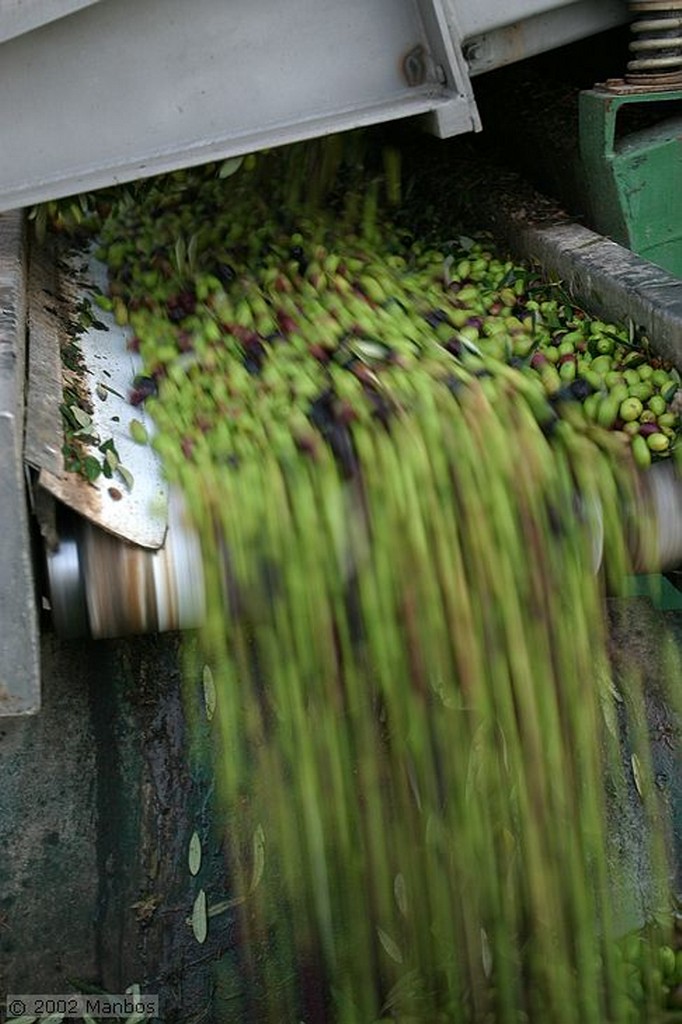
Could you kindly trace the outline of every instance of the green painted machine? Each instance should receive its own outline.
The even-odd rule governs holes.
[[[682,0],[632,0],[629,6],[633,17],[630,50],[633,55],[623,79],[612,79],[580,95],[580,148],[587,186],[592,226],[656,265],[682,278]]]
[[[596,229],[631,249],[648,260],[682,278],[682,90],[642,92],[618,91],[609,85],[580,94],[580,132],[581,154],[589,184],[592,219]],[[651,121],[651,114],[662,119],[621,135],[621,125]]]

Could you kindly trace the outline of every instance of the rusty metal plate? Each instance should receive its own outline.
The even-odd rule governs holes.
[[[168,490],[156,453],[150,445],[137,444],[129,431],[133,418],[143,423],[150,438],[154,427],[142,407],[131,407],[128,398],[132,382],[141,367],[140,357],[128,349],[129,329],[118,326],[112,316],[91,303],[95,294],[106,291],[106,269],[89,251],[37,256],[32,263],[30,305],[29,413],[25,451],[27,462],[39,472],[38,485],[58,500],[109,533],[140,546],[156,549],[162,545],[166,534]],[[92,482],[63,468],[61,415],[59,410],[65,385],[79,394],[81,407],[91,416],[88,432],[97,440],[93,445],[83,440],[83,452],[102,462],[105,456],[98,446],[111,438],[123,468],[110,478],[101,475]],[[86,327],[82,313],[89,306],[94,323]]]

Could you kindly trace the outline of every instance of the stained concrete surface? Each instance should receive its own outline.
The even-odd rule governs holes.
[[[47,632],[42,640],[43,710],[34,717],[0,722],[0,996],[10,992],[49,993],[96,990],[118,993],[135,982],[145,991],[160,994],[163,1021],[188,1020],[208,1006],[212,990],[211,961],[230,946],[219,921],[207,946],[198,948],[187,922],[197,886],[187,870],[187,844],[192,831],[199,828],[211,849],[210,823],[205,815],[211,780],[201,759],[192,757],[187,744],[177,638],[171,637],[100,643],[60,643]],[[223,886],[221,852],[215,847],[204,874],[215,873],[213,887]]]

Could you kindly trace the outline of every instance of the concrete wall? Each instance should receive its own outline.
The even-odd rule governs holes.
[[[213,929],[212,945],[198,947],[186,922],[197,886],[187,870],[187,843],[194,828],[207,835],[210,824],[203,809],[211,783],[198,760],[188,762],[177,640],[171,637],[91,644],[61,643],[48,633],[42,639],[43,711],[32,718],[0,720],[0,992],[57,993],[93,989],[119,993],[135,982],[145,991],[161,993],[164,1021],[183,1020],[208,1005],[211,989],[211,959],[217,955],[217,944],[225,945],[219,926]]]

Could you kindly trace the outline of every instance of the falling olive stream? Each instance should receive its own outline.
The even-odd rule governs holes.
[[[535,271],[497,252],[491,241],[443,224],[441,238],[414,240],[401,213],[399,155],[391,148],[376,156],[354,135],[164,177],[51,211],[55,219],[92,222],[110,274],[110,293],[99,299],[129,330],[146,368],[130,390],[155,421],[153,443],[201,538],[209,599],[208,620],[187,663],[188,680],[205,680],[226,843],[226,893],[198,893],[192,922],[200,942],[216,913],[232,914],[240,943],[230,1006],[258,1021],[345,1024],[467,1022],[583,1024],[653,1020],[670,1010],[682,973],[674,948],[664,818],[652,779],[641,680],[612,673],[604,594],[624,592],[632,547],[653,543],[654,523],[630,518],[639,487],[638,468],[676,454],[678,377],[617,325],[599,324]],[[643,804],[658,913],[642,935],[624,937],[618,932],[619,864],[609,844],[609,819],[634,785]],[[604,531],[602,566],[595,568],[595,533]],[[194,837],[190,858],[193,874],[201,856]]]

